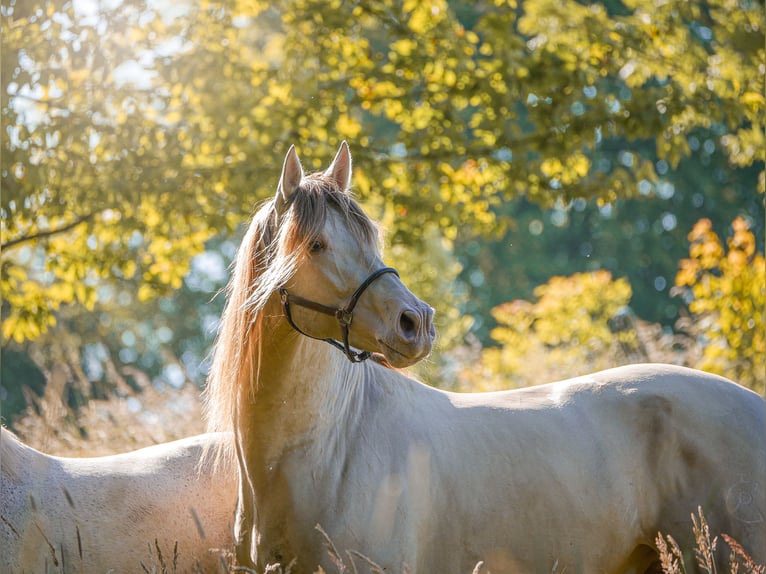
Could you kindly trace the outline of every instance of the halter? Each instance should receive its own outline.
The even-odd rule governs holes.
[[[364,291],[377,279],[388,272],[400,277],[398,273],[393,267],[384,267],[374,272],[363,281],[353,294],[345,307],[330,307],[289,293],[285,287],[279,288],[279,292],[284,312],[291,327],[299,333],[310,338],[324,341],[344,352],[347,358],[353,363],[359,363],[369,358],[373,354],[368,351],[353,351],[349,344],[349,330],[352,322],[354,309]],[[342,336],[342,342],[332,338],[315,337],[305,332],[296,325],[291,316],[291,304],[301,306],[336,318],[341,328]]]

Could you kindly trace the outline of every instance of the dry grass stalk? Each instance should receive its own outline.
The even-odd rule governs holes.
[[[373,561],[370,558],[359,552],[354,550],[347,551],[355,574],[357,574],[356,566],[352,557],[356,557],[364,561],[370,568],[370,569],[373,574],[386,574],[383,568]],[[403,567],[401,574],[410,574],[410,571],[406,563]]]
[[[656,543],[659,553],[660,561],[663,573],[668,574],[680,574],[685,573],[683,555],[679,546],[672,536],[668,535],[664,538],[660,532],[656,539]]]
[[[710,574],[717,574],[714,556],[717,544],[718,538],[716,537],[711,538],[708,525],[700,506],[697,510],[698,516],[691,514],[696,545],[694,552],[696,558],[697,564],[701,570]]]
[[[717,547],[718,537],[711,537],[709,527],[701,507],[697,507],[697,514],[691,515],[696,546],[693,552],[698,569],[709,574],[718,574],[716,563],[715,553]],[[655,542],[658,549],[661,567],[664,574],[686,574],[687,571],[682,551],[674,539],[669,535],[664,536],[659,532]],[[730,569],[724,574],[766,574],[766,566],[756,564],[740,544],[726,534],[720,535],[731,550],[728,563]]]
[[[722,537],[726,543],[731,549],[731,555],[730,562],[738,567],[741,564],[744,568],[745,574],[766,574],[766,566],[756,564],[750,556],[739,543],[726,534],[721,534]],[[738,574],[733,567],[731,574]]]

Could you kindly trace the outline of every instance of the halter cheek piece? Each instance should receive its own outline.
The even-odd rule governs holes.
[[[344,352],[348,359],[353,363],[363,362],[373,354],[368,351],[355,351],[350,348],[349,341],[349,330],[352,322],[354,309],[364,291],[377,279],[388,272],[400,277],[398,273],[393,267],[384,267],[372,273],[354,292],[346,306],[341,308],[331,307],[290,294],[284,286],[278,290],[284,312],[291,327],[299,333],[310,338],[324,341]],[[342,336],[342,343],[336,339],[315,337],[305,332],[296,325],[291,316],[291,305],[301,306],[336,318],[340,325]]]

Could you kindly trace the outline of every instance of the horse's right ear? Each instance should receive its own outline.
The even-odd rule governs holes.
[[[287,153],[283,164],[282,173],[279,182],[275,199],[275,206],[278,213],[283,212],[291,195],[299,186],[304,174],[301,164],[294,145],[291,145]]]

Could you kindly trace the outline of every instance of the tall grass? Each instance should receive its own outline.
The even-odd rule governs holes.
[[[154,387],[145,375],[133,370],[129,374],[139,385],[141,391],[135,391],[120,379],[126,372],[112,374],[116,382],[117,394],[107,399],[90,400],[86,406],[73,411],[66,402],[66,386],[71,378],[71,365],[46,370],[47,385],[41,398],[28,394],[30,405],[24,415],[13,421],[11,426],[26,443],[45,452],[65,456],[89,456],[121,452],[204,432],[198,389],[189,383],[180,389]],[[726,534],[712,537],[701,509],[692,517],[695,548],[682,549],[670,535],[659,533],[655,539],[659,564],[664,574],[690,574],[696,571],[712,574],[766,574],[766,567],[755,563],[742,546]],[[637,357],[617,348],[609,350],[609,360],[618,363],[648,360],[685,364],[694,364],[700,347],[690,336],[664,334],[660,326],[640,323],[635,326],[641,343]],[[320,567],[316,574],[358,574],[360,566],[374,574],[384,574],[384,569],[362,553],[351,550],[340,553],[322,527],[317,527],[335,572],[326,572]],[[135,566],[135,571],[147,574],[179,574],[177,547],[171,555],[165,555],[156,540],[148,545],[148,559]],[[543,380],[557,380],[573,374],[561,371],[561,366],[549,365],[543,376],[539,369],[545,358],[529,362],[535,368],[526,377],[521,373],[521,384],[536,384]],[[217,574],[255,574],[253,570],[233,565],[233,549],[224,549],[219,553],[220,561]],[[262,574],[292,574],[294,563],[268,566]],[[722,554],[727,552],[728,566],[725,571],[718,568]],[[480,561],[471,574],[489,574]],[[462,357],[465,364],[476,358],[469,352],[470,357]],[[411,574],[405,565],[399,574]]]
[[[695,543],[695,547],[689,552],[684,552],[672,536],[658,533],[655,542],[658,548],[661,567],[664,574],[688,574],[695,571],[694,566],[700,572],[708,574],[766,574],[766,566],[757,564],[739,543],[726,534],[720,535],[729,550],[727,571],[719,571],[717,566],[721,561],[716,553],[719,548],[719,536],[712,537],[701,507],[697,507],[697,514],[691,514]],[[693,556],[691,570],[687,562],[688,556]]]

